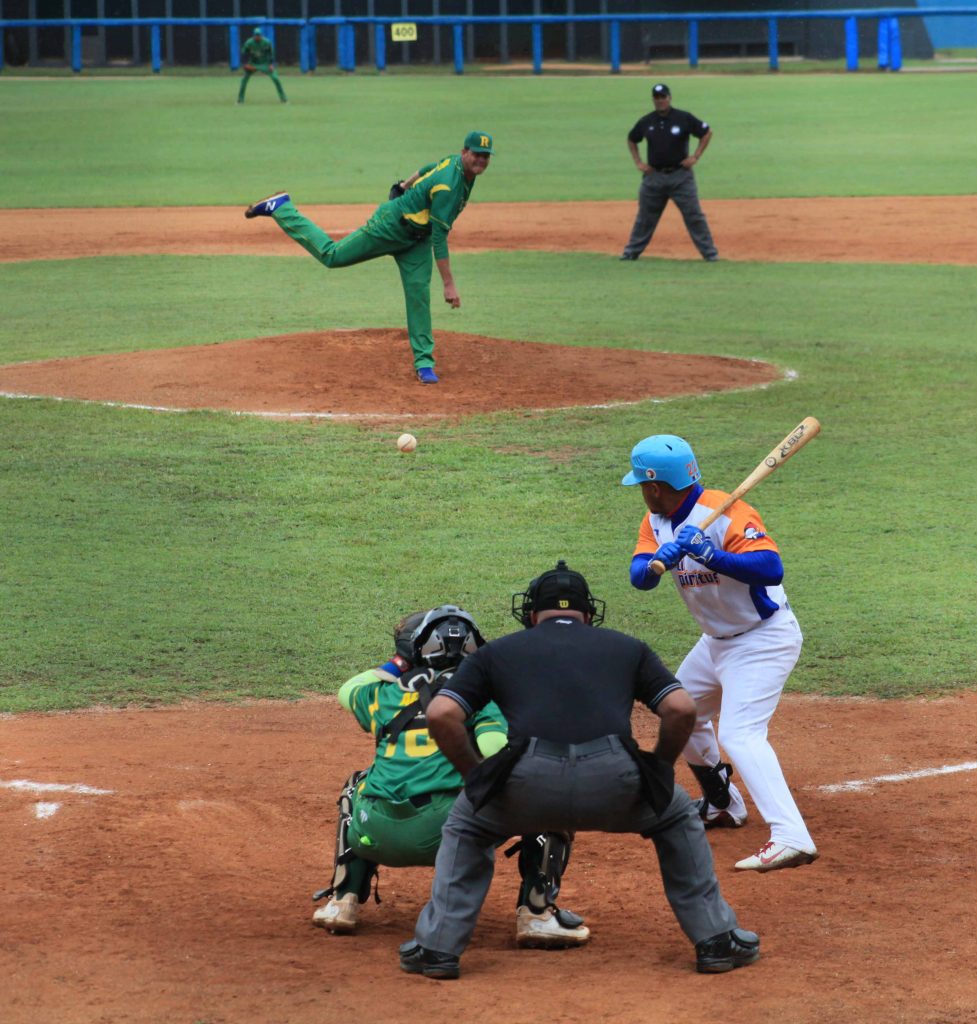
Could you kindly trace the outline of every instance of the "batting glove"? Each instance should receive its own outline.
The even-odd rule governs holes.
[[[686,525],[680,531],[676,538],[677,544],[683,552],[703,564],[708,566],[717,556],[716,548],[708,538],[698,527]]]
[[[653,556],[653,560],[657,560],[665,565],[666,569],[671,569],[681,561],[685,553],[677,542],[671,541],[660,546]]]

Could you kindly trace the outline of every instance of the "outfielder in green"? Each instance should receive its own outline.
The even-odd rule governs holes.
[[[477,176],[484,172],[494,151],[491,135],[476,130],[467,134],[461,152],[424,167],[404,181],[393,184],[389,200],[378,207],[366,224],[337,242],[297,211],[287,192],[276,193],[248,207],[245,217],[271,216],[287,234],[328,269],[350,266],[387,255],[393,256],[399,268],[406,306],[407,325],[416,376],[421,383],[437,384],[430,305],[430,284],[435,261],[442,279],[444,299],[452,308],[459,308],[462,302],[451,272],[447,235],[468,201]]]
[[[434,865],[443,826],[464,781],[427,733],[425,711],[431,699],[466,656],[485,643],[471,615],[454,605],[443,605],[426,612],[416,612],[402,620],[393,631],[397,653],[382,666],[353,676],[339,689],[339,701],[373,737],[377,748],[370,768],[352,774],[340,794],[333,883],[313,898],[329,897],[329,902],[315,911],[312,922],[335,934],[351,934],[357,926],[360,905],[368,899],[378,865],[393,867]],[[560,884],[570,854],[571,836],[563,832],[523,836],[511,853],[518,851],[522,880],[517,901],[516,936],[517,945],[558,948],[584,944],[590,933],[579,916],[555,906]],[[468,732],[483,759],[496,754],[507,745],[506,721],[492,702],[467,721]]]
[[[281,102],[286,104],[287,98],[274,67],[274,46],[263,34],[262,30],[256,26],[251,37],[246,40],[242,48],[243,64],[243,75],[241,80],[237,102],[244,103],[246,90],[251,77],[256,72],[260,72],[270,77],[274,84]]]

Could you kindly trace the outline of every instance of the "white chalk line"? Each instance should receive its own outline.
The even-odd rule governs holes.
[[[893,782],[901,782],[936,776],[977,770],[977,762],[965,762],[960,764],[943,766],[936,768],[921,769],[913,771],[876,776],[869,779],[851,781],[843,783],[824,785],[817,787],[819,791],[831,793],[842,792],[863,791],[876,785]]]
[[[69,397],[0,391],[0,398],[27,400],[44,400],[97,405],[106,407],[179,414],[196,413],[223,413],[231,415],[273,419],[360,420],[382,419],[387,420],[443,418],[447,413],[372,412],[338,413],[305,411],[301,412],[254,411],[207,408],[184,408],[103,400],[81,399]],[[683,395],[666,398],[642,398],[624,401],[555,407],[531,407],[509,410],[536,414],[580,410],[595,410],[625,408],[645,403],[662,404],[683,398],[719,395],[767,389],[774,381],[742,388],[730,389],[719,392],[707,392],[700,396]],[[799,376],[793,369],[784,372],[784,380],[792,381]]]
[[[112,794],[113,790],[101,789],[81,784],[65,784],[36,782],[29,780],[12,780],[8,781],[0,780],[0,788],[36,793],[52,793],[59,792],[89,795],[107,795]]]

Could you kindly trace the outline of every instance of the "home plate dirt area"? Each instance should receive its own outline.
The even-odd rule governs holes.
[[[380,904],[366,904],[356,936],[334,937],[311,925],[313,891],[329,883],[338,791],[352,770],[370,763],[373,742],[331,696],[298,701],[18,716],[0,718],[0,874],[4,878],[0,1008],[3,1024],[130,1024],[308,1024],[459,1019],[493,1024],[714,1022],[718,1024],[972,1024],[977,1018],[977,935],[969,917],[977,898],[972,846],[977,823],[972,727],[977,696],[969,694],[936,700],[892,702],[788,697],[774,718],[771,737],[822,855],[814,865],[759,876],[732,870],[734,861],[758,849],[769,833],[754,811],[744,829],[709,833],[720,882],[742,925],[761,933],[761,961],[727,976],[696,975],[693,952],[665,902],[652,845],[636,836],[578,835],[560,902],[584,915],[594,934],[588,947],[563,952],[518,950],[514,941],[517,864],[499,854],[493,886],[457,983],[406,976],[397,967],[397,945],[408,938],[429,890],[431,869],[380,869]],[[654,743],[655,718],[639,709],[635,716],[642,745]],[[678,780],[694,793],[692,775],[680,765]]]

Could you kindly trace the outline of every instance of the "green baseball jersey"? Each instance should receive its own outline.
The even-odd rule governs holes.
[[[270,41],[262,36],[252,36],[247,39],[243,45],[243,52],[247,62],[255,65],[270,64],[274,61],[274,50]]]
[[[423,229],[430,229],[435,259],[448,258],[447,236],[454,222],[465,207],[474,185],[474,178],[470,182],[464,176],[460,155],[455,154],[420,169],[420,178],[400,197],[391,201],[399,216]]]
[[[394,743],[383,742],[377,749],[374,761],[360,790],[365,795],[398,802],[427,793],[449,790],[461,790],[464,780],[438,748],[426,728],[405,728]],[[404,707],[417,702],[417,694],[404,690],[373,670],[369,670],[343,684],[348,706],[363,729],[374,735],[397,716]],[[476,742],[492,733],[505,734],[507,726],[500,710],[493,702],[468,719],[467,726],[473,731]],[[345,704],[344,695],[341,691],[340,699]]]

